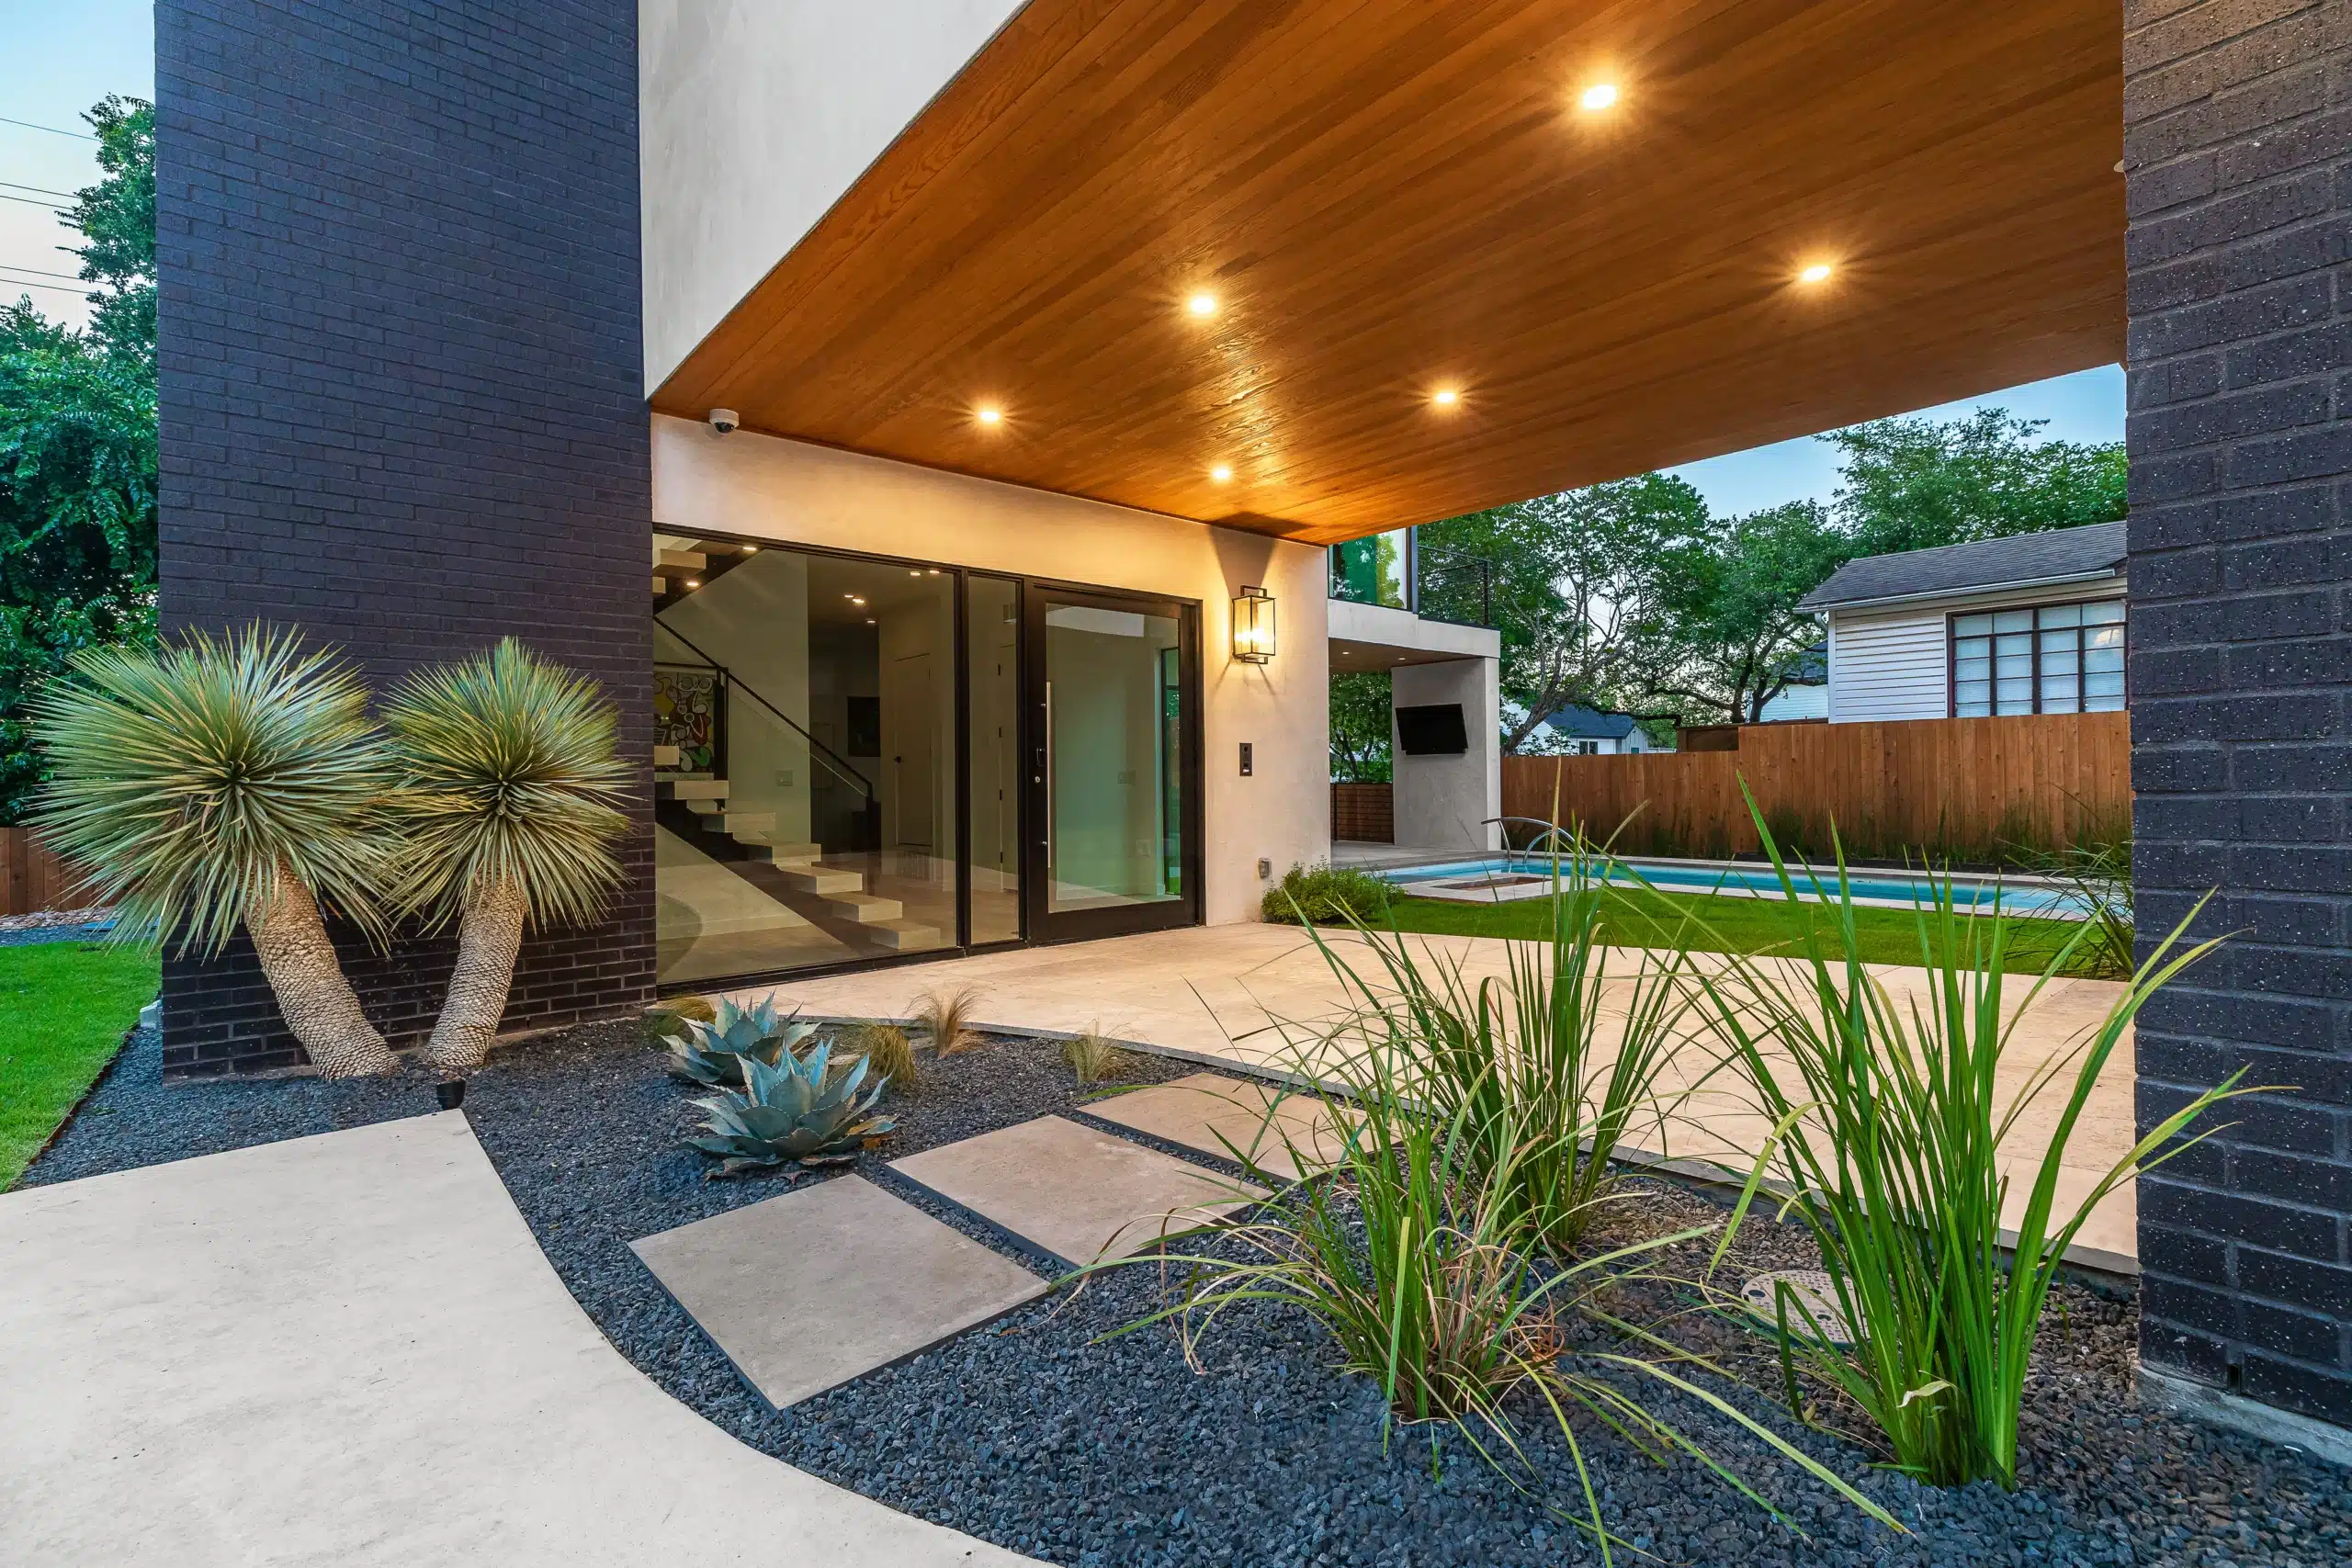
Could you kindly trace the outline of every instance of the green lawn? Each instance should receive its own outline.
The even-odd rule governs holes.
[[[1611,889],[1608,920],[1617,945],[1659,946],[1678,941],[1690,950],[1731,953],[1800,952],[1807,923],[1834,918],[1824,907],[1779,899],[1663,893],[1642,889]],[[1396,901],[1393,919],[1398,929],[1414,932],[1537,939],[1549,937],[1552,901],[1548,897],[1480,905],[1408,897]],[[1917,916],[1907,908],[1857,908],[1855,915],[1865,962],[1918,964],[1921,961]],[[2080,929],[2073,922],[2043,919],[2013,919],[2007,969],[2039,974],[2053,953]]]
[[[71,942],[0,947],[0,1190],[11,1185],[111,1059],[141,1008],[157,994],[160,967],[153,951]]]

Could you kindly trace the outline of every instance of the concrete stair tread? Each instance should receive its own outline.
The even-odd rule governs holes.
[[[869,927],[879,944],[896,951],[911,951],[942,944],[941,931],[934,925],[916,919],[899,918],[873,922]]]
[[[797,891],[829,897],[841,894],[863,893],[865,885],[862,873],[811,865],[798,866],[780,866],[776,873],[786,886]]]
[[[902,900],[863,892],[832,895],[826,899],[830,909],[840,917],[865,924],[874,924],[903,917],[904,908]]]

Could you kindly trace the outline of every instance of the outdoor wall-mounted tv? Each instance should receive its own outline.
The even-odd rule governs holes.
[[[1469,750],[1462,704],[1444,704],[1396,707],[1395,713],[1398,743],[1408,755],[1463,755]]]

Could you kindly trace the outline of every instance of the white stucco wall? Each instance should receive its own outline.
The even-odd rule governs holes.
[[[1396,740],[1392,716],[1392,799],[1394,842],[1402,847],[1473,851],[1500,848],[1500,799],[1498,662],[1478,658],[1396,666],[1392,671],[1393,708],[1460,703],[1470,749],[1461,756],[1409,756]]]
[[[1016,0],[639,0],[640,154],[646,387],[657,387],[753,286],[789,251],[1020,6]]]
[[[1204,642],[1204,915],[1213,923],[1255,918],[1262,887],[1255,865],[1263,857],[1275,872],[1329,856],[1329,682],[1324,549],[741,431],[723,437],[700,423],[657,416],[652,419],[653,513],[658,528],[687,534],[708,530],[1199,600]],[[1230,599],[1242,585],[1263,586],[1277,598],[1278,656],[1265,666],[1230,660]],[[1238,743],[1254,743],[1254,776],[1238,776]]]
[[[1878,609],[1831,610],[1828,616],[1829,666],[1827,716],[1832,723],[1947,717],[1949,711],[1949,615],[1974,611],[2120,597],[2127,592],[2123,578],[1983,594],[1961,595]]]

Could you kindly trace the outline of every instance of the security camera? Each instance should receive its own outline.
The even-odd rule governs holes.
[[[713,408],[707,412],[707,420],[715,431],[722,434],[731,433],[739,427],[741,421],[736,411],[725,408]]]

